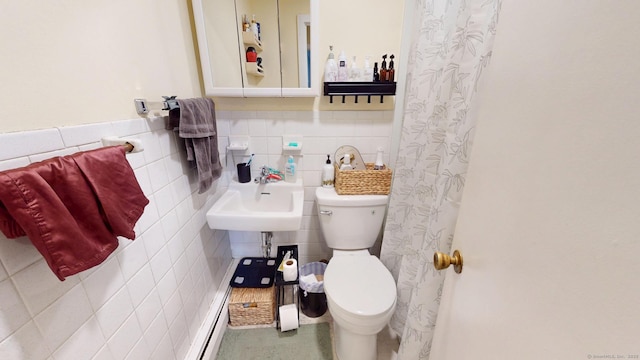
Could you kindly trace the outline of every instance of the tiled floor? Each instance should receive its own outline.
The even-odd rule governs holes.
[[[386,328],[378,334],[377,342],[378,350],[378,360],[394,360],[397,358],[397,354],[399,346],[399,338],[388,328]]]
[[[378,352],[377,360],[395,360],[398,348],[399,347],[398,338],[392,335],[392,332],[385,328],[382,332],[378,334],[377,342]],[[328,310],[324,315],[316,318],[312,318],[305,316],[301,311],[300,316],[300,325],[319,323],[322,322],[329,322],[331,329],[332,343],[334,346],[334,360],[339,360],[338,359],[335,353],[335,344],[333,340],[333,320]],[[237,327],[238,328],[252,328],[271,327],[275,327],[275,323],[271,325],[261,325]]]
[[[386,328],[378,334],[377,342],[378,352],[377,360],[394,360],[396,357],[399,345],[397,337],[393,336],[391,331],[387,328]],[[335,353],[335,343],[333,340],[333,320],[328,310],[323,316],[316,318],[310,318],[301,313],[300,314],[300,324],[308,324],[320,322],[329,322],[331,327],[332,343],[334,346],[334,360],[338,359]]]
[[[378,334],[377,341],[377,360],[395,360],[397,356],[397,352],[399,347],[399,339],[389,328],[385,328]],[[335,353],[335,342],[333,338],[334,334],[334,322],[328,309],[323,316],[314,318],[306,316],[302,311],[299,312],[300,320],[300,325],[320,323],[324,322],[329,323],[330,326],[334,360],[338,360],[338,359]],[[297,298],[296,290],[286,286],[285,291],[284,299],[288,299]],[[245,329],[250,328],[255,328],[276,327],[276,322],[266,325],[243,326],[231,328],[241,328]],[[215,353],[210,360],[215,360]],[[292,295],[291,291],[295,291]]]

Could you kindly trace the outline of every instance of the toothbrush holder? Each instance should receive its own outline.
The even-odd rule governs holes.
[[[251,181],[251,166],[246,163],[240,163],[238,164],[237,165],[237,171],[238,181],[241,183],[246,183]]]

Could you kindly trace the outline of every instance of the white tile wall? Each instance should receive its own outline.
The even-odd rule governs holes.
[[[226,178],[219,180],[215,188],[205,195],[198,195],[195,190],[193,171],[185,163],[174,134],[165,130],[163,118],[151,118],[23,132],[0,134],[0,170],[6,170],[53,157],[99,147],[101,137],[112,135],[140,138],[144,141],[145,152],[126,155],[143,190],[151,202],[135,228],[138,237],[134,242],[121,237],[119,247],[103,264],[59,282],[28,238],[7,239],[0,233],[0,359],[136,359],[182,359],[195,337],[219,288],[224,288],[220,283],[232,259],[227,232],[207,229],[205,218],[206,211],[226,187]]]
[[[107,338],[111,337],[120,326],[134,311],[133,305],[126,287],[121,287],[118,292],[105,303],[96,313],[96,317],[104,335]]]
[[[145,152],[126,155],[150,203],[136,226],[137,240],[120,239],[120,247],[101,265],[59,282],[27,238],[7,239],[0,235],[0,358],[23,359],[182,359],[188,350],[218,289],[225,290],[221,282],[231,260],[231,246],[236,257],[260,255],[260,234],[211,230],[206,224],[205,213],[224,190],[230,178],[235,175],[235,164],[247,159],[225,152],[229,135],[250,135],[250,152],[255,153],[253,175],[257,176],[258,167],[265,164],[282,169],[289,154],[282,154],[282,134],[299,134],[303,136],[303,151],[295,156],[305,186],[305,202],[303,223],[301,231],[274,233],[274,252],[277,245],[298,244],[301,264],[331,257],[318,226],[314,195],[326,157],[342,145],[356,145],[367,162],[374,162],[377,147],[382,146],[388,162],[393,116],[391,111],[219,111],[217,115],[220,153],[225,171],[209,194],[197,195],[194,172],[188,165],[173,133],[165,130],[163,118],[125,120],[106,123],[24,132],[0,134],[0,170],[6,170],[56,156],[99,147],[101,137],[112,135],[134,137],[144,141]]]
[[[2,310],[2,316],[0,319],[0,336],[4,338],[14,331],[18,329],[29,321],[30,317],[25,305],[20,298],[10,279],[0,282],[0,307]]]
[[[258,176],[259,167],[265,164],[282,170],[289,154],[282,151],[282,134],[297,134],[303,136],[303,148],[300,154],[293,154],[305,186],[305,202],[303,224],[301,231],[274,233],[273,244],[273,254],[278,245],[298,244],[301,264],[330,257],[331,251],[326,246],[319,227],[315,208],[314,191],[321,183],[321,171],[326,159],[326,155],[330,153],[333,162],[333,155],[338,147],[344,145],[352,145],[358,148],[366,162],[374,162],[378,147],[384,147],[385,162],[389,162],[393,116],[393,111],[219,111],[217,115],[219,133],[227,135],[250,135],[250,148],[247,154],[255,153],[252,169],[252,176]],[[260,234],[232,231],[230,235],[232,251],[235,258],[247,256],[261,256]],[[231,152],[226,154],[227,168],[227,176],[231,177],[235,176],[235,163],[246,161],[247,157]],[[226,151],[223,146],[220,151]]]

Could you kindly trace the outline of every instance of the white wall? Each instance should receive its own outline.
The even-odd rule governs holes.
[[[2,82],[0,89],[0,132],[26,130],[128,119],[137,117],[132,101],[140,97],[155,101],[163,95],[178,95],[183,98],[201,95],[197,64],[192,39],[188,3],[184,1],[170,0],[153,1],[101,0],[86,2],[63,0],[52,2],[3,2],[0,6],[0,78]]]

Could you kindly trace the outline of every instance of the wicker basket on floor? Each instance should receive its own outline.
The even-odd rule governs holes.
[[[235,326],[255,325],[264,324],[270,324],[274,321],[276,301],[275,296],[275,286],[267,288],[233,288],[231,292],[229,305],[230,325]]]
[[[374,170],[374,163],[365,163],[366,170],[339,170],[338,166],[334,164],[335,170],[335,190],[340,195],[386,195],[390,193],[392,174],[392,170],[387,168],[383,170]]]

